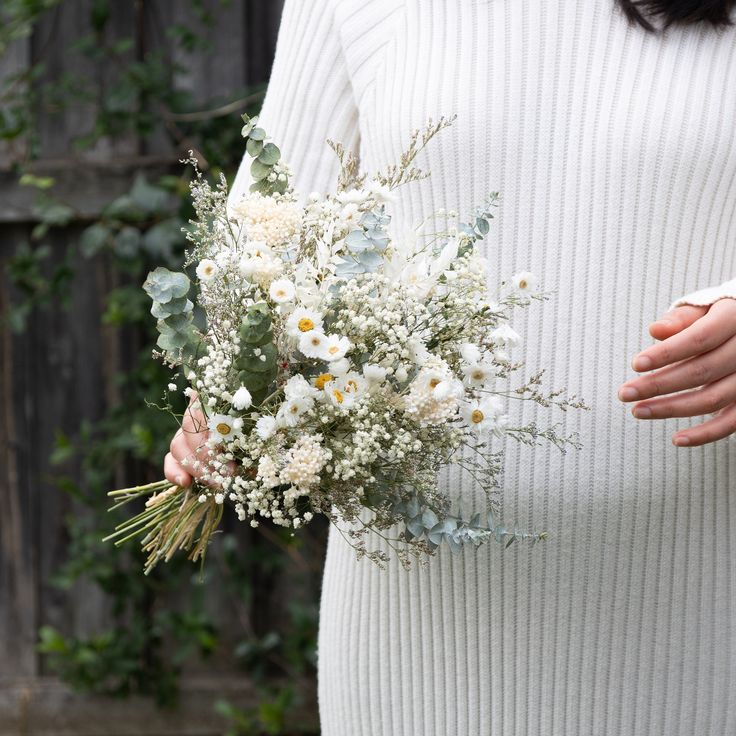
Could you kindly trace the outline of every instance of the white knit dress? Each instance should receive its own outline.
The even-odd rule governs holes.
[[[554,298],[518,313],[514,325],[526,340],[511,356],[525,361],[530,372],[546,365],[546,385],[582,395],[592,412],[539,411],[528,401],[513,405],[516,420],[562,421],[564,432],[579,431],[584,448],[563,455],[553,447],[528,448],[509,442],[503,480],[505,521],[550,532],[549,543],[531,548],[488,546],[454,555],[444,547],[426,568],[379,570],[368,561],[359,562],[338,532],[331,532],[324,576],[319,645],[319,697],[323,736],[734,736],[736,732],[736,443],[730,439],[698,448],[675,448],[670,434],[699,420],[639,421],[617,398],[617,387],[631,376],[631,357],[652,342],[646,327],[684,293],[690,303],[707,303],[736,292],[736,182],[736,28],[718,32],[704,25],[653,35],[629,24],[612,0],[287,0],[261,123],[280,145],[303,193],[333,187],[338,163],[323,139],[337,139],[359,152],[364,170],[374,170],[396,159],[411,131],[430,118],[457,113],[456,123],[432,142],[419,162],[433,172],[431,178],[400,189],[391,227],[396,234],[442,206],[466,214],[493,189],[503,199],[486,242],[491,284],[522,269],[536,273]],[[471,508],[480,501],[452,468],[440,479]],[[250,176],[245,165],[236,179],[235,197],[247,187]]]

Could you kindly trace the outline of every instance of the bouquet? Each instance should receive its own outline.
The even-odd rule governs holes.
[[[182,548],[195,560],[203,557],[228,503],[240,519],[256,526],[264,519],[296,531],[321,513],[337,526],[358,554],[384,566],[393,549],[403,564],[427,559],[444,543],[455,551],[493,539],[504,544],[545,539],[545,533],[508,528],[499,520],[499,484],[505,441],[550,441],[564,451],[578,439],[538,425],[513,426],[506,409],[512,399],[532,400],[546,407],[587,408],[579,399],[541,390],[541,371],[513,390],[498,388],[520,366],[508,354],[521,337],[509,324],[509,311],[549,297],[538,291],[536,276],[524,270],[503,283],[498,301],[488,300],[487,265],[477,245],[488,234],[499,195],[496,191],[463,223],[456,212],[440,211],[412,231],[397,238],[389,230],[394,190],[429,175],[415,166],[416,155],[455,118],[432,120],[413,133],[400,161],[369,178],[339,142],[327,141],[341,164],[335,193],[309,195],[302,205],[279,149],[252,117],[242,116],[253,183],[241,200],[230,202],[225,177],[211,187],[189,154],[195,173],[190,186],[196,216],[185,230],[189,245],[184,266],[197,277],[156,267],[144,283],[160,333],[154,354],[180,376],[168,385],[173,393],[185,379],[184,393],[205,413],[209,434],[197,456],[184,460],[199,476],[189,488],[163,481],[111,492],[117,506],[147,496],[144,510],[118,527],[110,537],[120,543],[139,536],[147,553],[146,572]],[[467,519],[454,509],[455,499],[437,484],[438,471],[454,462],[483,490],[484,506]],[[382,537],[388,546],[373,550],[366,541],[369,533]],[[173,411],[167,394],[164,409]]]

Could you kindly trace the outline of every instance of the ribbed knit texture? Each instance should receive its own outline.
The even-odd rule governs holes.
[[[526,340],[511,356],[526,360],[529,372],[546,366],[545,386],[581,394],[593,411],[562,413],[519,401],[511,409],[515,421],[561,422],[562,432],[579,431],[584,448],[564,455],[554,448],[508,444],[503,482],[505,521],[550,532],[549,542],[533,548],[490,545],[455,556],[445,548],[424,568],[379,570],[368,561],[356,562],[353,551],[336,531],[331,532],[324,577],[319,645],[319,700],[324,736],[697,736],[736,735],[736,446],[731,439],[691,450],[672,446],[671,433],[698,420],[637,421],[615,395],[635,353],[652,343],[646,328],[682,294],[721,284],[736,276],[736,29],[677,28],[657,37],[629,24],[610,0],[287,0],[272,77],[260,119],[296,172],[296,186],[305,193],[333,188],[338,163],[323,139],[339,140],[360,153],[363,168],[371,171],[397,159],[411,129],[431,118],[458,113],[457,122],[432,142],[419,161],[433,176],[400,189],[392,226],[395,235],[441,206],[466,214],[492,190],[503,197],[486,244],[490,285],[522,269],[534,271],[554,297],[519,313],[513,323]],[[470,509],[481,500],[454,468],[440,479]],[[733,282],[693,297],[697,304],[736,294]],[[248,187],[248,170],[242,167],[233,197]]]

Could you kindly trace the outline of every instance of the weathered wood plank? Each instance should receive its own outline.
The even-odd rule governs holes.
[[[16,80],[11,80],[11,77],[16,77],[29,69],[32,62],[31,57],[31,40],[27,38],[18,40],[11,45],[5,55],[0,56],[0,80],[7,80],[9,85],[13,85],[13,92],[22,92],[25,88],[24,83]],[[1,140],[0,145],[0,168],[9,166],[12,162],[23,159],[26,153],[26,142],[22,140],[11,141]],[[9,92],[10,88],[2,84],[0,88],[0,93],[4,94]]]
[[[38,657],[35,650],[38,622],[37,556],[38,542],[36,536],[37,496],[28,493],[28,453],[27,440],[29,428],[24,408],[29,396],[24,374],[28,368],[26,346],[10,331],[4,320],[0,322],[0,389],[2,393],[2,407],[0,411],[0,499],[4,512],[0,515],[0,674],[33,675],[38,671]],[[0,275],[0,316],[5,314],[13,294]],[[19,227],[5,230],[5,238],[22,239],[27,233]],[[4,261],[0,256],[0,274],[4,273]]]

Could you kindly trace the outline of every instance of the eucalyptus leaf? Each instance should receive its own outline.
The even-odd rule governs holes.
[[[263,146],[262,150],[258,156],[258,160],[266,166],[272,166],[278,162],[281,155],[279,148],[273,143],[269,142]]]

